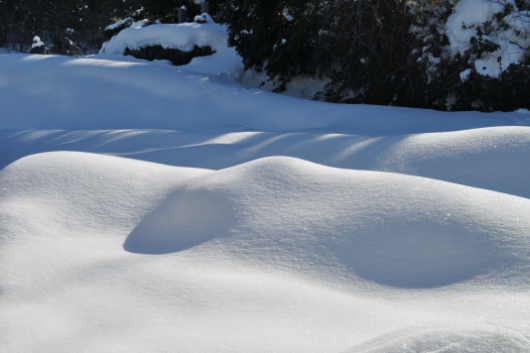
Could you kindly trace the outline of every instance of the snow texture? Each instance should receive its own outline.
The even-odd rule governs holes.
[[[162,61],[149,62],[107,53],[82,58],[11,54],[0,56],[0,334],[1,352],[338,352],[359,353],[416,352],[530,352],[530,119],[527,109],[511,113],[446,112],[379,106],[329,104],[269,93],[234,81],[242,64],[234,51],[220,45],[213,56],[193,59],[189,65],[176,67]],[[129,33],[200,31],[220,26],[209,23],[201,25],[131,28]],[[125,34],[137,43],[153,42],[156,35]]]
[[[491,53],[486,53],[474,61],[475,71],[480,74],[492,77],[497,77],[513,63],[517,64],[524,61],[526,51],[530,45],[530,17],[528,11],[517,11],[504,18],[505,22],[509,24],[511,28],[507,30],[496,30],[488,35],[483,35],[483,39],[498,44],[500,48]],[[497,13],[504,11],[506,6],[511,6],[516,10],[517,8],[513,0],[502,1],[466,0],[460,0],[455,7],[455,11],[448,19],[446,25],[446,32],[450,42],[450,48],[454,54],[458,53],[462,54],[471,48],[470,41],[472,37],[478,37],[476,29],[488,21],[496,22],[493,17]],[[521,34],[517,35],[518,30]]]
[[[109,41],[104,43],[100,52],[102,54],[123,54],[125,49],[136,50],[150,46],[160,45],[165,49],[176,49],[187,52],[192,51],[194,46],[203,47],[208,46],[215,50],[221,47],[226,47],[227,38],[225,26],[214,23],[208,14],[201,15],[208,23],[157,24],[155,24],[144,27],[146,24],[141,21],[121,31]]]

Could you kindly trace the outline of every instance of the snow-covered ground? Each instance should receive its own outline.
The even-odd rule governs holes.
[[[530,352],[530,115],[528,111],[510,113],[444,112],[364,105],[337,105],[274,94],[237,83],[240,64],[233,50],[221,47],[214,56],[193,59],[192,64],[180,67],[106,54],[80,58],[10,54],[0,56],[0,352],[259,352]]]

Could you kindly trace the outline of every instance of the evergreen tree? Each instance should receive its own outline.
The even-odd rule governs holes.
[[[6,46],[7,44],[7,37],[9,24],[8,22],[7,1],[8,0],[0,0],[0,47]]]
[[[302,74],[316,74],[326,65],[325,55],[316,56],[319,42],[318,24],[324,10],[324,3],[317,0],[306,1],[296,0],[277,0],[273,1],[253,0],[227,0],[220,14],[220,21],[229,25],[229,34],[228,45],[236,48],[237,52],[243,59],[245,69],[252,69],[260,72],[264,70],[277,86],[277,91],[282,91],[291,77]]]
[[[413,49],[419,40],[422,44],[423,38],[417,38],[411,30],[411,26],[416,23],[417,17],[411,10],[406,0],[360,0],[353,2],[345,0],[335,0],[330,5],[321,25],[323,35],[321,40],[333,57],[333,67],[330,71],[331,83],[327,85],[325,95],[328,101],[376,104],[414,105],[418,104],[416,94],[422,87],[425,80],[415,61],[411,60]]]

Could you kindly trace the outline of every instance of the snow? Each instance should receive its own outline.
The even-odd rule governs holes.
[[[111,30],[119,28],[121,26],[129,21],[133,20],[132,19],[128,17],[129,18],[126,18],[113,24],[109,25],[106,28],[105,26],[105,30]]]
[[[515,12],[505,17],[504,19],[512,28],[503,34],[506,39],[511,41],[523,48],[528,48],[530,45],[530,36],[526,35],[517,35],[516,32],[518,31],[524,34],[530,32],[530,11],[526,10]]]
[[[215,50],[226,46],[227,36],[225,26],[214,23],[208,14],[201,15],[206,19],[207,23],[158,24],[155,24],[145,27],[145,21],[140,21],[128,28],[121,31],[109,41],[104,43],[100,52],[102,54],[123,54],[126,48],[133,50],[137,50],[149,46],[159,45],[166,49],[169,48],[188,52],[193,50],[194,46],[202,47],[208,46]]]
[[[396,135],[460,130],[496,126],[519,125],[520,114],[500,113],[458,112],[454,113],[430,111],[418,109],[363,105],[353,106],[303,100],[287,96],[274,94],[258,89],[251,89],[229,80],[230,72],[224,75],[206,74],[198,71],[206,65],[215,63],[217,53],[202,60],[194,59],[190,65],[183,67],[170,66],[165,62],[150,63],[129,57],[105,55],[78,58],[16,54],[0,56],[0,66],[5,68],[0,79],[0,93],[3,115],[19,117],[1,122],[3,129],[146,129],[199,130],[221,125],[245,126],[264,131],[321,129],[330,132],[373,136]],[[228,50],[226,57],[221,57],[222,65],[229,69],[233,58]],[[204,71],[219,72],[219,68],[211,68]],[[18,102],[32,102],[23,105]]]
[[[483,35],[483,39],[498,44],[500,48],[491,53],[486,53],[481,57],[474,61],[474,66],[477,73],[496,78],[513,63],[517,64],[524,61],[526,50],[530,44],[530,18],[527,11],[517,11],[503,18],[512,28],[506,30],[495,30],[489,35]],[[456,4],[454,13],[448,19],[446,25],[446,33],[449,39],[452,52],[462,54],[471,48],[470,41],[472,37],[478,37],[476,28],[480,27],[487,21],[491,21],[495,24],[494,15],[505,10],[505,5],[511,5],[517,10],[514,0],[509,0],[500,2],[479,0],[461,0]],[[523,32],[519,35],[515,34],[517,31]]]
[[[530,114],[530,111],[528,109],[524,109],[522,108],[515,111],[517,113],[526,114]]]
[[[194,17],[194,21],[199,23],[203,23],[208,21],[208,14],[201,14],[203,15],[198,15]]]
[[[476,36],[476,31],[470,26],[479,26],[492,17],[493,14],[504,11],[504,6],[498,3],[492,1],[476,0],[461,0],[456,5],[453,14],[447,19],[447,34],[449,38],[452,49],[456,52],[462,53],[469,48],[470,40],[472,36]],[[514,4],[512,0],[510,3]]]
[[[468,68],[459,73],[462,82],[468,81],[467,80],[469,76],[473,70]]]
[[[241,62],[233,50],[220,45],[212,56],[193,59],[189,65],[174,67],[163,61],[148,62],[107,52],[82,58],[14,54],[0,55],[0,352],[74,352],[390,352],[530,352],[530,185],[530,120],[527,109],[511,113],[445,112],[380,106],[331,104],[274,94],[239,83]],[[154,42],[157,34],[196,33],[219,25],[211,23],[127,29],[121,41]]]
[[[283,11],[283,14],[285,18],[289,21],[292,21],[293,19],[293,18],[289,13],[289,11],[286,7]]]
[[[36,36],[34,36],[33,41],[32,48],[44,46],[45,44],[41,41],[40,37]]]

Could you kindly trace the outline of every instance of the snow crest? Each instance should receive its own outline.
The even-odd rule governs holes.
[[[222,47],[226,46],[227,39],[226,26],[216,24],[208,14],[204,14],[203,18],[207,20],[207,23],[158,24],[154,24],[144,27],[144,23],[137,23],[121,31],[109,41],[104,43],[99,54],[123,54],[125,49],[136,50],[150,46],[161,46],[165,49],[177,49],[185,52],[189,52],[193,50],[194,46],[202,47],[209,46],[215,51]]]
[[[424,178],[390,173],[337,169],[287,157],[265,158],[218,171],[183,168],[86,153],[58,152],[27,156],[0,171],[1,258],[2,304],[0,308],[0,327],[10,334],[7,343],[0,343],[10,351],[49,350],[70,351],[80,346],[106,351],[108,347],[133,351],[164,351],[168,347],[184,347],[190,352],[247,350],[284,352],[305,351],[389,352],[406,345],[420,351],[449,350],[458,345],[465,352],[501,347],[509,352],[524,351],[528,346],[528,332],[525,328],[530,300],[526,292],[530,251],[528,245],[530,201],[520,197]],[[41,334],[27,336],[27,329]],[[24,303],[25,311],[16,310]]]

